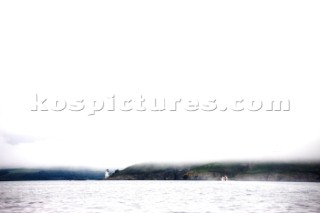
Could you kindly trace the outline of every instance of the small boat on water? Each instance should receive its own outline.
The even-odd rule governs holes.
[[[221,177],[221,181],[228,181],[228,177],[226,175]]]

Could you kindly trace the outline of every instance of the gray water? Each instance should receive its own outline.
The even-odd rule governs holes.
[[[0,213],[13,212],[43,212],[47,213],[54,212],[115,212],[119,213],[124,212],[202,212],[276,212],[320,212],[320,183],[299,183],[277,182],[235,182],[231,181],[227,182],[209,181],[41,181],[29,182],[0,182]]]

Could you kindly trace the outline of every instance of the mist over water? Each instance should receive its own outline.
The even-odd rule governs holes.
[[[52,181],[42,182],[0,182],[0,212],[4,213],[19,212],[30,212],[34,213],[41,212],[118,212],[165,212],[169,213],[178,212],[269,212],[320,212],[320,183],[266,182],[243,182],[191,181]]]

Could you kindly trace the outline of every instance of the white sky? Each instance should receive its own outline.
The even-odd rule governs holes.
[[[75,166],[104,167],[124,167],[135,163],[152,161],[173,162],[216,160],[302,160],[319,159],[320,147],[319,123],[320,119],[320,75],[320,1],[314,1],[161,1],[0,1],[0,167]],[[135,97],[142,95],[153,97],[210,98],[233,100],[241,98],[264,100],[291,100],[291,112],[234,112],[230,111],[196,112],[179,111],[175,112],[143,112],[101,111],[90,117],[87,112],[71,112],[67,110],[60,112],[32,112],[36,93],[51,100],[57,98],[69,100],[94,100],[105,99],[113,95],[124,97]]]

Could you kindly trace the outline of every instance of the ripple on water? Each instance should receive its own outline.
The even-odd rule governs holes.
[[[55,181],[41,182],[0,182],[0,213],[15,212],[99,212],[175,212],[272,212],[320,212],[320,183],[296,183],[274,182],[230,182],[222,184],[220,182],[208,181],[105,181],[77,181],[73,182]]]

